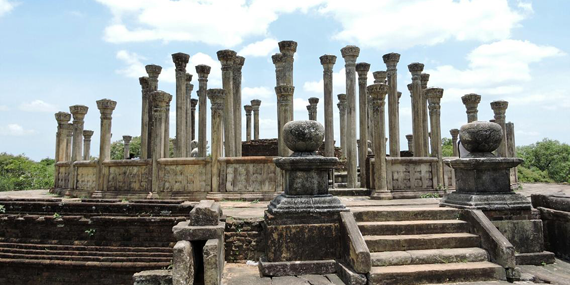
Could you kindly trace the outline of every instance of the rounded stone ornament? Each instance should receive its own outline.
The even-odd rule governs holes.
[[[286,146],[294,152],[314,152],[323,144],[324,134],[324,129],[323,125],[316,121],[306,120],[301,121],[292,121],[285,124],[283,128],[283,135]]]
[[[503,139],[503,132],[501,126],[495,123],[483,121],[475,121],[464,125],[460,128],[459,135],[461,143],[466,150],[472,153],[489,153],[497,149]]]

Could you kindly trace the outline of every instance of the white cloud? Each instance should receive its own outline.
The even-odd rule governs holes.
[[[21,104],[20,103],[19,109],[23,111],[30,112],[57,112],[58,110],[57,106],[43,101],[41,100],[36,100],[29,102],[25,102]]]
[[[17,3],[6,0],[0,0],[0,17],[8,13],[13,10]]]
[[[273,93],[274,95],[274,91],[266,87],[246,87],[242,89],[242,98],[245,99],[258,99],[269,98]]]
[[[404,49],[419,45],[435,45],[450,40],[473,40],[486,42],[508,38],[514,28],[518,27],[520,22],[533,10],[530,3],[520,3],[515,7],[510,7],[507,0],[480,0],[476,1],[462,0],[419,0],[407,1],[391,0],[379,1],[375,0],[361,1],[329,0],[320,10],[321,14],[330,15],[340,23],[343,29],[333,37],[344,42],[354,43],[364,47],[375,47],[385,49]],[[381,23],[390,23],[384,29]]]
[[[261,41],[254,42],[246,46],[239,51],[238,54],[245,57],[247,56],[258,57],[264,57],[270,55],[274,51],[278,49],[278,41],[272,38],[268,38]]]
[[[0,111],[8,111],[11,109],[9,107],[4,105],[0,105]]]
[[[462,70],[450,65],[439,66],[432,70],[424,70],[430,74],[430,85],[440,86],[446,89],[443,101],[455,100],[464,94],[473,92],[484,95],[497,95],[514,94],[523,91],[522,82],[529,82],[532,78],[530,65],[548,58],[566,55],[556,47],[536,45],[528,41],[512,40],[503,40],[492,43],[481,45],[473,50],[467,55],[468,67]]]
[[[116,73],[121,74],[127,77],[134,78],[138,78],[146,75],[145,66],[146,65],[141,62],[147,59],[135,53],[124,50],[117,51],[116,58],[118,59],[126,64],[126,67],[122,69],[116,71]]]
[[[35,133],[35,131],[33,130],[28,130],[17,124],[9,124],[5,126],[0,126],[0,133],[1,135],[12,136],[20,136],[29,135]]]
[[[302,111],[307,112],[307,110],[306,106],[309,105],[309,101],[302,98],[294,98],[293,102],[294,110],[295,111]]]
[[[156,0],[137,1],[133,0],[118,1],[112,0],[96,0],[110,9],[114,16],[113,22],[104,31],[104,40],[115,43],[137,42],[157,40],[168,41],[184,41],[201,42],[212,45],[220,45],[228,47],[235,46],[243,42],[244,38],[255,36],[265,36],[269,25],[277,19],[279,13],[290,13],[298,10],[305,12],[310,8],[323,1],[321,0],[291,0],[287,1],[245,0],[209,0],[205,1],[183,0],[178,1]]]

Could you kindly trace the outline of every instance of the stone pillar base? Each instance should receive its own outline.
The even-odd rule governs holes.
[[[373,190],[371,196],[370,194],[370,199],[379,200],[391,200],[394,198],[390,190]]]
[[[512,193],[501,193],[491,194],[493,193],[477,194],[463,193],[453,192],[443,198],[440,204],[442,206],[446,206],[465,209],[477,209],[485,211],[502,210],[531,210],[531,204],[526,197],[520,194]]]
[[[268,213],[275,215],[288,214],[296,215],[294,214],[319,215],[336,215],[340,212],[344,211],[348,211],[338,198],[330,194],[320,195],[312,196],[314,195],[293,195],[281,194],[271,201],[268,207]]]

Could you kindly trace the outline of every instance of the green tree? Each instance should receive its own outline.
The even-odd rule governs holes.
[[[449,138],[444,137],[443,139],[442,137],[442,156],[445,157],[452,157],[453,155],[453,147],[452,140]]]
[[[570,145],[546,138],[541,141],[530,145],[517,147],[517,156],[525,160],[519,168],[519,179],[524,182],[543,182],[531,180],[546,180],[558,182],[570,182]]]
[[[111,144],[111,160],[122,160],[124,156],[124,142],[122,139],[116,141]],[[140,135],[132,138],[130,145],[130,152],[132,157],[136,158],[140,158],[141,154],[141,142]],[[174,139],[170,139],[170,158],[174,156],[173,150],[174,152],[173,142],[174,144]]]
[[[53,187],[54,179],[54,160],[48,158],[44,159],[39,162],[36,162],[23,155],[19,155],[15,156],[7,153],[0,153],[0,191],[2,191],[36,189],[44,189]]]

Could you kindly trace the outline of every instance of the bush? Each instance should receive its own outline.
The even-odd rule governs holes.
[[[520,168],[525,168],[523,171],[519,170],[519,174],[522,174],[527,179],[542,179],[546,177],[551,181],[560,183],[565,182],[570,182],[570,145],[562,143],[558,141],[544,138],[542,141],[530,145],[517,147],[517,156],[525,160]]]
[[[124,144],[123,139],[116,141],[111,144],[111,160],[120,160],[124,159]],[[141,142],[140,135],[132,138],[130,145],[130,149],[131,157],[136,158],[140,158],[141,154]],[[170,157],[174,157],[174,149],[173,145],[174,139],[171,138],[169,147],[170,149]]]
[[[23,155],[16,156],[5,153],[0,153],[0,191],[39,189],[45,189],[53,187],[54,181],[54,160],[48,158],[44,159],[39,162],[36,162]]]
[[[534,183],[538,182],[551,183],[555,181],[550,178],[549,179],[548,173],[547,173],[536,168],[534,168],[530,169],[523,166],[518,166],[517,169],[518,174],[518,178],[520,182],[525,182]]]

